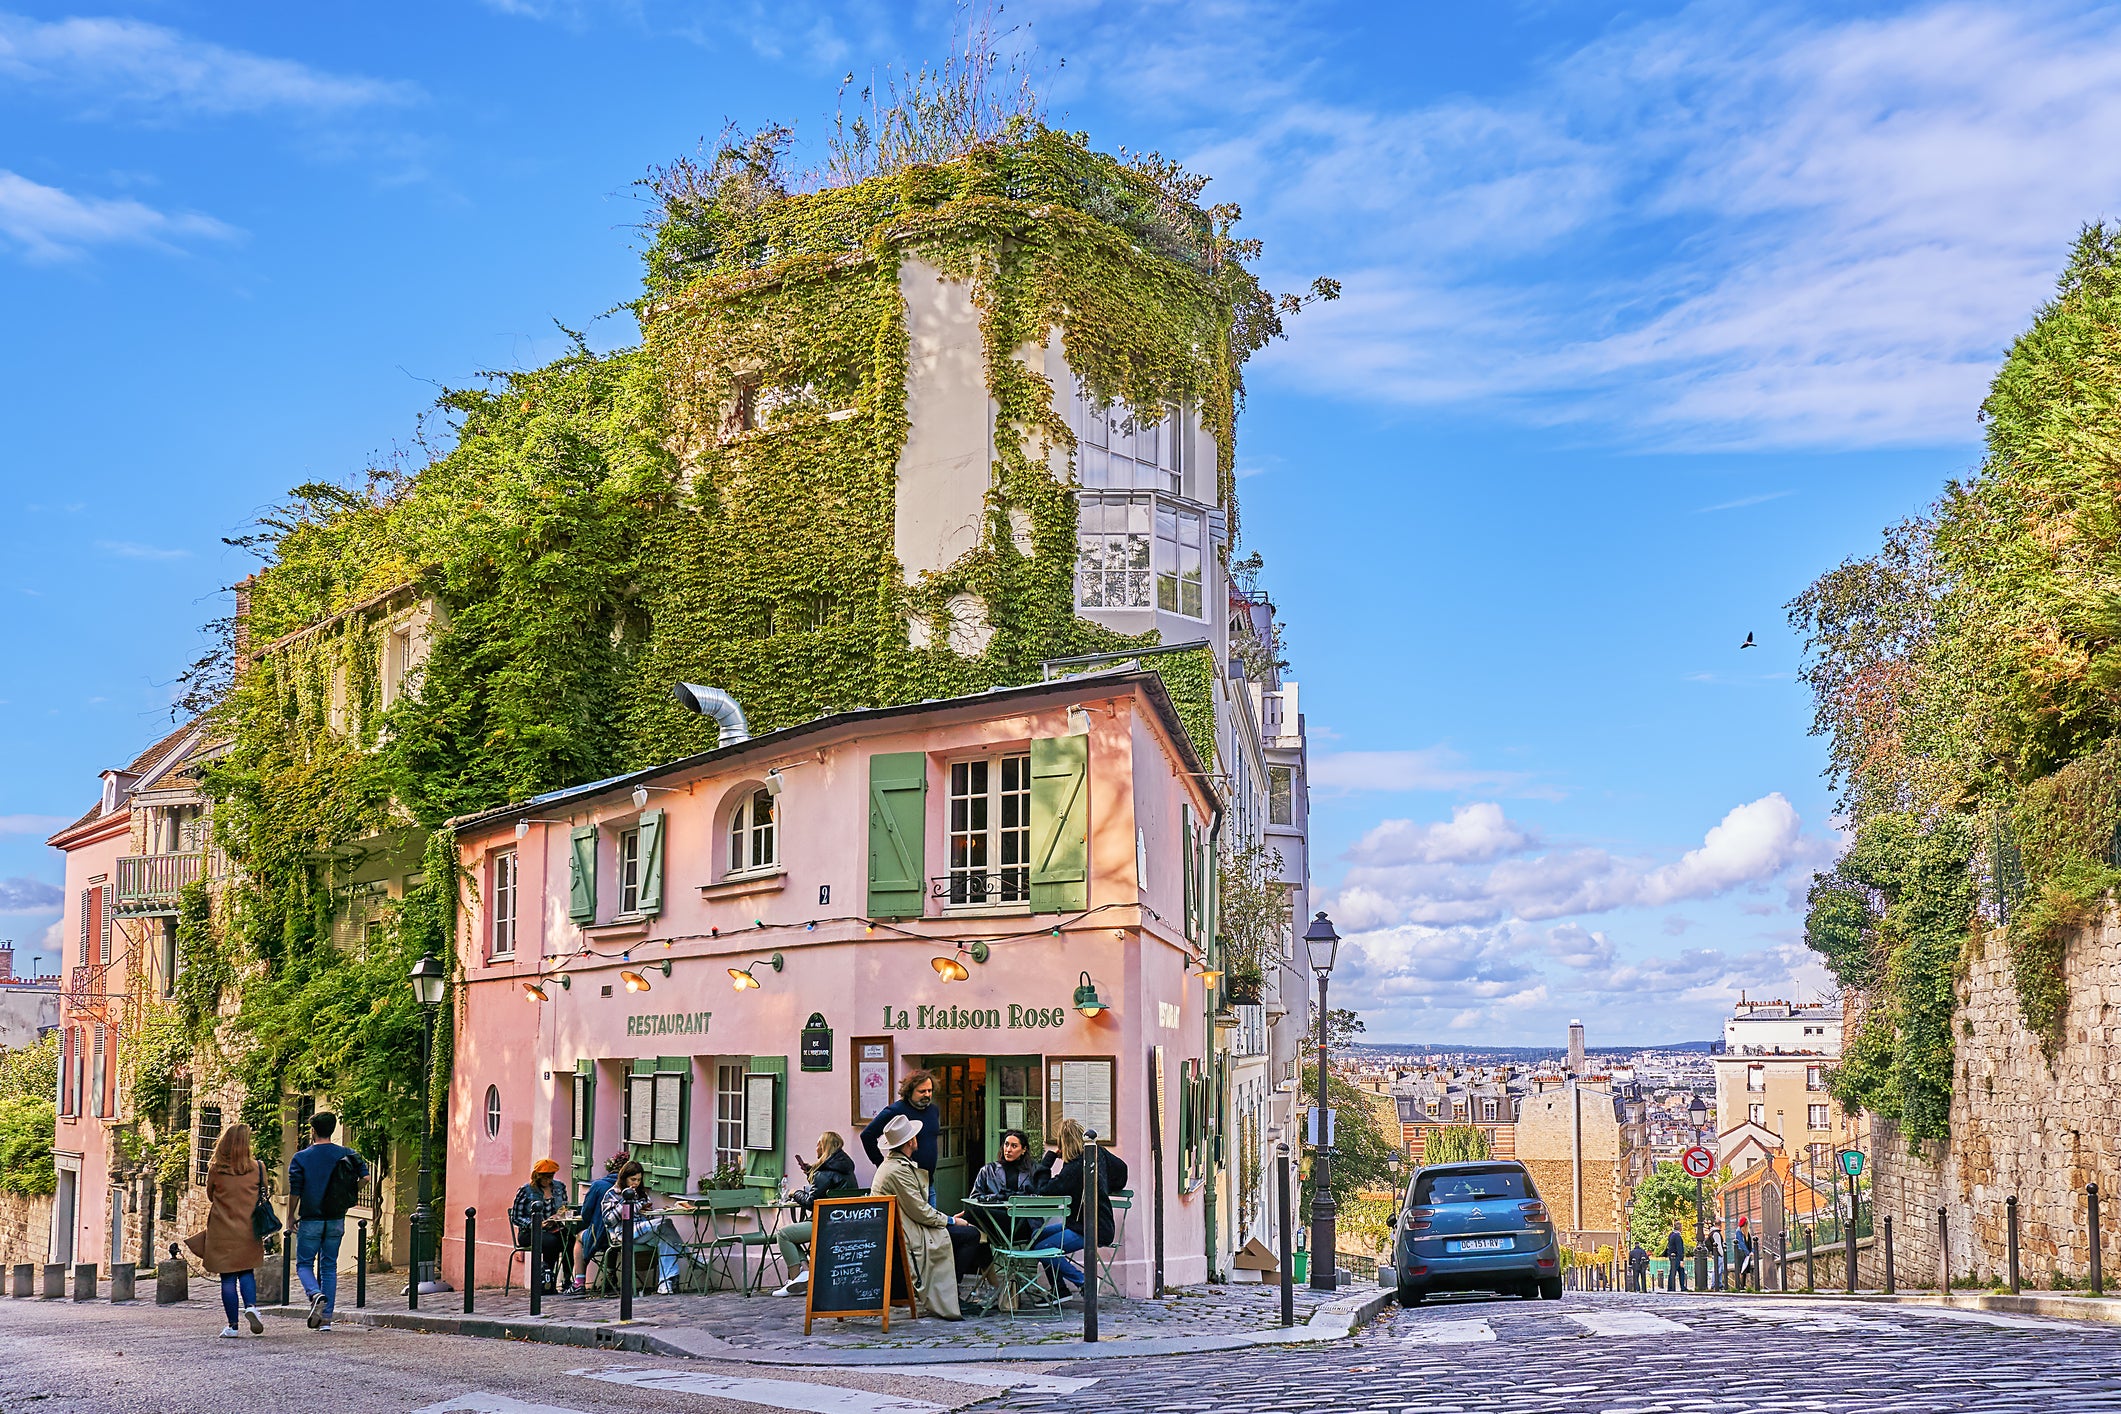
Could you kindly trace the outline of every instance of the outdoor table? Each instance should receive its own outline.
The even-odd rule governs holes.
[[[697,1263],[707,1270],[710,1283],[717,1267],[734,1286],[748,1296],[756,1289],[748,1254],[755,1247],[762,1253],[756,1278],[762,1279],[776,1232],[791,1204],[764,1195],[771,1192],[762,1186],[709,1191],[678,1196],[673,1214],[690,1216],[694,1222],[694,1241],[687,1246]],[[746,1213],[754,1214],[755,1228],[741,1227]],[[733,1273],[727,1258],[734,1251],[738,1263]]]
[[[1063,1255],[1059,1247],[1033,1249],[1028,1245],[1047,1222],[1065,1219],[1071,1205],[1068,1198],[1014,1195],[999,1201],[967,1198],[964,1209],[987,1235],[1000,1291],[999,1308],[1013,1318],[1021,1308],[1049,1309],[1058,1314],[1058,1301],[1038,1284],[1044,1260]]]

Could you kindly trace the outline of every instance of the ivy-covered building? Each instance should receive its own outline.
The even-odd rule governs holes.
[[[755,140],[657,174],[636,347],[601,356],[589,349],[442,399],[450,434],[426,465],[376,470],[364,486],[305,485],[250,540],[266,564],[239,588],[222,677],[209,662],[194,679],[213,749],[199,776],[225,869],[181,932],[177,966],[201,980],[166,1023],[279,1159],[305,1106],[333,1107],[401,1173],[424,1106],[441,1120],[461,996],[445,1008],[437,1067],[421,1077],[406,969],[424,952],[447,957],[476,888],[459,874],[444,822],[710,750],[717,730],[672,699],[674,682],[709,683],[734,695],[760,735],[842,712],[972,694],[1136,662],[1160,675],[1222,809],[1196,822],[1207,969],[1220,980],[1205,1028],[1210,1270],[1247,1236],[1267,1236],[1259,1155],[1286,1121],[1306,1013],[1289,920],[1307,880],[1303,733],[1256,557],[1241,560],[1233,446],[1244,364],[1300,302],[1261,289],[1231,209],[1199,206],[1199,182],[1157,161],[1115,160],[1072,135],[1039,128],[838,186],[788,178],[774,141]],[[1008,875],[997,868],[978,903],[1015,907]]]

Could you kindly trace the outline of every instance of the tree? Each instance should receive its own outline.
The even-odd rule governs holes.
[[[1675,1163],[1658,1164],[1634,1191],[1629,1226],[1630,1236],[1652,1252],[1661,1254],[1672,1227],[1677,1224],[1690,1250],[1694,1245],[1697,1209],[1694,1202],[1698,1184],[1712,1211],[1714,1194],[1731,1178],[1731,1171],[1726,1165],[1706,1180],[1696,1181]]]
[[[1364,1189],[1395,1186],[1389,1166],[1393,1148],[1382,1131],[1369,1094],[1351,1082],[1329,1071],[1328,1101],[1335,1114],[1331,1188],[1337,1204],[1348,1204]],[[1302,1093],[1314,1098],[1317,1091],[1317,1072],[1315,1060],[1303,1067]],[[1311,1181],[1307,1176],[1298,1197],[1307,1210],[1310,1203]]]
[[[1326,1021],[1327,1048],[1330,1055],[1344,1055],[1365,1031],[1365,1023],[1355,1012],[1347,1009],[1334,1008],[1329,1010]]]
[[[1434,1164],[1488,1160],[1492,1155],[1488,1132],[1476,1126],[1447,1126],[1430,1131],[1426,1137],[1421,1160],[1423,1164]]]

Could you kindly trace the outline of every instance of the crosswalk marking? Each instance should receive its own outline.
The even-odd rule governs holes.
[[[594,1380],[656,1391],[707,1395],[805,1414],[947,1414],[948,1406],[845,1387],[749,1377],[733,1377],[676,1369],[647,1369],[579,1370],[571,1372]]]
[[[1569,1311],[1561,1313],[1568,1319],[1582,1326],[1589,1334],[1601,1336],[1631,1336],[1673,1333],[1685,1333],[1689,1327],[1645,1310],[1615,1309],[1595,1311]]]
[[[478,1391],[463,1394],[449,1400],[421,1407],[412,1414],[582,1414],[582,1412],[558,1406],[523,1401],[497,1393]]]
[[[922,1365],[905,1368],[902,1373],[989,1388],[1008,1389],[1028,1393],[1072,1394],[1097,1383],[1097,1377],[1076,1377],[1014,1372],[1002,1368],[955,1365]]]
[[[1481,1319],[1439,1319],[1424,1322],[1416,1326],[1402,1338],[1402,1343],[1413,1345],[1430,1344],[1458,1344],[1496,1341],[1496,1334],[1488,1322]]]

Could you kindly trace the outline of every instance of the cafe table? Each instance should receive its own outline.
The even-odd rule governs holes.
[[[762,1185],[681,1195],[673,1200],[673,1216],[689,1216],[694,1223],[693,1242],[687,1245],[695,1263],[707,1271],[710,1284],[716,1272],[747,1297],[755,1292],[762,1283],[780,1225],[794,1205],[771,1197],[772,1190]],[[750,1253],[755,1250],[760,1253],[756,1274],[751,1269]]]
[[[1059,1314],[1058,1299],[1041,1282],[1045,1261],[1063,1255],[1058,1244],[1037,1248],[1031,1245],[1038,1232],[1051,1221],[1065,1220],[1071,1206],[1068,1198],[1013,1195],[1001,1200],[967,1198],[962,1206],[988,1240],[1000,1295],[997,1305],[1012,1318],[1021,1310],[1044,1310]]]

